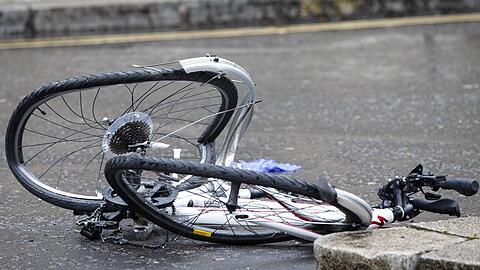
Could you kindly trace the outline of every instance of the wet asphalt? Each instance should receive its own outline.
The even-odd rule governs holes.
[[[3,139],[8,118],[18,102],[33,89],[45,83],[76,75],[128,69],[130,64],[159,62],[198,56],[210,52],[235,61],[246,68],[257,83],[259,99],[264,101],[257,106],[253,121],[239,148],[238,157],[247,160],[262,157],[303,165],[298,175],[313,182],[321,174],[336,186],[354,193],[374,204],[378,187],[389,177],[405,174],[417,164],[422,163],[433,172],[470,178],[480,178],[480,23],[463,23],[442,25],[254,37],[158,42],[125,45],[0,51],[0,134]],[[35,198],[18,184],[6,166],[3,143],[0,152],[0,261],[2,269],[68,269],[125,269],[129,268],[182,269],[314,269],[312,245],[294,242],[272,245],[235,247],[206,244],[182,239],[172,242],[164,248],[155,249],[110,243],[91,242],[74,231],[75,219],[70,212],[49,205]],[[480,215],[479,196],[469,198],[444,191],[446,197],[458,198],[464,215]],[[432,220],[445,217],[427,213],[415,220]]]

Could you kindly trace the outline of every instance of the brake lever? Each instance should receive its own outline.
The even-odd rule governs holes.
[[[444,175],[436,176],[431,173],[427,175],[424,174],[420,175],[415,173],[409,175],[405,177],[407,184],[409,184],[415,187],[420,188],[424,186],[428,186],[432,188],[435,192],[439,189],[438,184],[438,182],[442,182],[446,181],[446,175]]]

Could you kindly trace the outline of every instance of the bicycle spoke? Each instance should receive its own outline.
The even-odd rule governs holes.
[[[94,100],[93,100],[91,108],[91,112],[94,120],[103,130],[107,130],[107,128],[106,128],[98,122],[98,121],[95,114],[95,106],[100,90],[100,88],[98,88],[95,94]]]
[[[193,111],[194,110],[190,110],[179,116],[179,118],[174,118],[169,122],[162,125],[161,123],[152,133],[152,138],[154,138],[154,137],[160,129],[168,125],[181,119],[181,117],[182,117],[189,113]],[[183,120],[184,123],[186,121],[189,122],[190,125],[195,124],[207,125],[209,126],[210,124],[198,122],[199,121],[193,121]],[[165,117],[162,122],[163,123],[165,119],[168,119]]]
[[[216,103],[214,104],[204,106],[190,107],[192,108],[178,110],[174,111],[171,112],[171,114],[175,113],[182,112],[194,109],[199,109],[203,108],[204,109],[210,113],[216,113],[206,108],[209,107],[218,107],[222,104],[220,103]],[[160,114],[162,115],[153,116],[150,118],[155,119],[160,118],[167,115],[168,114]]]
[[[137,109],[142,103],[144,101],[151,95],[155,93],[157,91],[161,89],[166,85],[173,84],[173,82],[166,83],[165,85],[156,89],[154,88],[161,82],[155,82],[151,87],[136,99],[133,103],[133,105],[137,104],[136,105],[133,110],[136,111]],[[154,89],[156,90],[153,90]]]
[[[166,83],[165,84],[155,89],[154,89],[159,82],[156,83],[143,94],[134,102],[136,103],[138,102],[137,106],[135,107],[135,111],[138,109],[143,102],[144,101],[150,96],[157,92],[158,91],[167,87],[175,83],[174,81]],[[147,109],[142,112],[144,112],[148,110],[148,107]],[[153,89],[155,90],[152,90]]]
[[[84,140],[80,140],[83,139],[88,138],[92,138],[92,136],[85,136],[87,137],[83,137],[76,139],[66,139],[59,141],[51,142],[47,142],[34,144],[26,145],[22,145],[21,148],[25,148],[34,147],[40,146],[53,144],[65,142],[91,142],[96,141],[99,139]]]
[[[143,111],[144,112],[151,109],[150,115],[151,114],[153,114],[153,112],[158,105],[162,103],[164,103],[164,101],[175,95],[179,94],[185,91],[189,91],[191,90],[186,87],[184,87],[179,90],[163,99],[152,106]],[[194,89],[197,88],[204,86],[204,85],[209,83],[219,75],[216,75],[214,76],[205,82],[194,88]],[[188,85],[188,86],[194,83],[192,81],[192,83]]]
[[[194,83],[192,82],[187,85],[183,87],[171,94],[164,98],[158,102],[157,102],[151,106],[142,111],[145,112],[148,110],[150,110],[149,115],[152,115],[155,109],[161,104],[165,104],[165,101],[174,96],[185,91],[188,91],[189,89],[188,87],[192,85]]]
[[[80,123],[74,122],[72,121],[67,119],[59,113],[54,109],[47,103],[45,103],[45,107],[46,106],[55,114],[63,120],[71,124],[78,125],[87,125],[84,123]]]
[[[101,145],[93,145],[93,143],[91,144],[76,150],[72,151],[65,155],[60,158],[56,161],[45,171],[39,176],[39,180],[40,179],[49,171],[59,162],[64,158],[67,158],[72,155],[78,152],[88,149],[96,147],[98,147]]]
[[[65,99],[65,97],[64,96],[60,96],[61,100],[62,99],[64,103],[71,112],[78,117],[83,119],[85,121],[89,121],[93,123],[95,122],[95,121],[83,117],[71,108],[71,107]]]
[[[124,84],[124,85],[128,90],[131,96],[131,104],[127,110],[129,111],[133,111],[134,107],[134,99],[135,101],[134,96],[135,90],[138,85],[139,84],[135,84],[133,88],[131,90],[130,87],[126,84]]]
[[[93,136],[102,137],[102,136],[94,134],[87,133],[82,131],[83,130],[77,130],[73,128],[68,127],[64,125],[62,125],[51,120],[45,118],[34,113],[32,115],[37,117],[49,123],[63,128],[71,131],[75,131],[75,132],[87,135]],[[95,127],[93,127],[87,124],[90,127],[87,129],[95,129]]]
[[[158,106],[157,109],[157,110],[149,114],[154,116],[157,113],[163,111],[161,110],[169,109],[172,103],[176,103],[173,105],[183,105],[183,104],[196,102],[208,100],[213,99],[218,99],[218,97],[216,96],[208,96],[210,97],[205,97],[193,99],[189,99],[187,100],[183,99],[180,103],[180,101],[172,101],[162,104],[162,106]]]
[[[80,176],[79,174],[78,181],[79,184],[84,175],[88,167],[93,161],[94,160],[101,154],[103,154],[101,163],[104,163],[103,162],[104,154],[103,150],[98,152],[87,162],[87,163],[84,167],[81,174]],[[99,168],[102,169],[102,164],[101,164]]]
[[[47,136],[55,139],[58,139],[58,141],[52,143],[38,152],[33,156],[28,159],[24,164],[26,164],[28,163],[33,159],[50,148],[66,139],[75,135],[79,133],[73,133],[69,135],[62,138],[53,136]],[[34,133],[39,133],[32,130],[24,129]],[[45,136],[46,135],[42,134],[43,135]],[[97,141],[96,139],[95,141]]]
[[[96,127],[92,126],[89,124],[87,122],[84,115],[83,108],[82,95],[82,91],[77,92],[79,93],[79,103],[80,111],[82,119],[85,123],[87,125],[94,129],[96,129]],[[98,121],[94,120],[96,124],[100,125],[101,127],[101,125]]]

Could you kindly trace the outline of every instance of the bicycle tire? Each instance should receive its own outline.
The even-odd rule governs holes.
[[[172,69],[163,68],[159,69],[143,68],[124,72],[98,73],[86,76],[75,77],[47,84],[37,89],[23,99],[13,112],[8,124],[5,139],[5,151],[8,164],[13,174],[23,187],[37,197],[47,202],[60,207],[73,210],[82,213],[90,212],[97,208],[102,201],[101,198],[91,199],[78,198],[67,193],[56,190],[37,181],[23,165],[24,161],[22,143],[25,126],[32,114],[41,104],[61,95],[77,91],[81,92],[85,90],[103,86],[123,85],[136,83],[168,81],[205,83],[211,85],[220,92],[222,100],[219,111],[226,111],[215,116],[209,127],[205,129],[197,143],[207,145],[214,141],[227,124],[237,103],[238,96],[236,87],[229,79],[216,73],[205,71],[186,73],[182,68]]]
[[[270,243],[290,240],[296,238],[283,232],[267,233],[263,234],[257,233],[247,235],[214,233],[207,235],[198,234],[194,228],[185,225],[172,219],[160,209],[155,207],[140,196],[122,179],[121,174],[123,170],[148,170],[171,173],[182,173],[198,176],[215,178],[228,181],[259,186],[277,188],[289,192],[319,199],[329,198],[335,206],[347,216],[345,220],[349,222],[355,222],[361,226],[347,228],[351,230],[365,228],[370,224],[371,216],[371,209],[364,201],[353,195],[337,189],[340,198],[331,197],[325,190],[313,184],[300,180],[278,175],[250,171],[210,164],[203,164],[180,160],[151,157],[140,157],[136,155],[116,156],[106,162],[105,175],[108,182],[115,191],[132,209],[152,222],[167,230],[192,239],[210,242],[236,245],[259,244]],[[347,230],[346,225],[338,228],[331,227],[329,232]],[[367,217],[358,217],[357,212]]]

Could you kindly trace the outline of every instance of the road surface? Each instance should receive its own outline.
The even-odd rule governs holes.
[[[336,186],[352,192],[375,204],[377,189],[388,177],[405,174],[420,162],[434,172],[479,179],[480,173],[480,49],[480,22],[441,25],[248,37],[170,41],[119,45],[13,50],[0,50],[0,134],[3,139],[8,118],[18,102],[33,89],[45,83],[76,75],[129,69],[130,64],[148,64],[204,55],[208,52],[233,60],[246,68],[257,83],[259,99],[264,101],[257,106],[253,121],[241,144],[238,157],[247,160],[264,157],[302,165],[301,176],[312,181],[320,174]],[[6,166],[4,147],[0,147],[0,172],[0,216],[0,261],[3,268],[42,269],[51,268],[85,268],[228,269],[314,269],[312,245],[293,242],[265,246],[231,247],[180,240],[169,244],[166,248],[153,250],[136,246],[88,241],[74,231],[74,219],[70,212],[49,205],[32,196],[16,182]],[[464,215],[480,215],[480,197],[467,198],[448,192],[444,194],[458,197]],[[436,215],[424,215],[417,220],[447,218]]]

